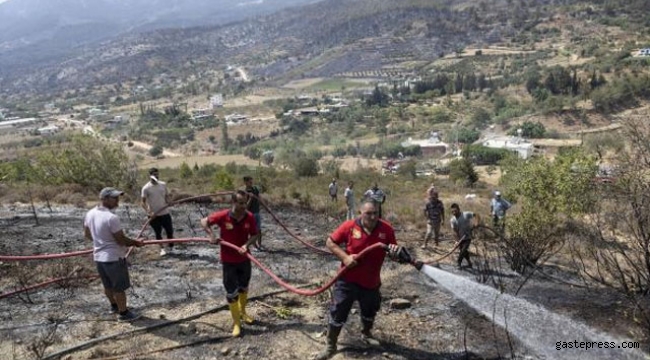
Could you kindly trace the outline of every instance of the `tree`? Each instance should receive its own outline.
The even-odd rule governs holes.
[[[450,172],[449,177],[452,181],[457,182],[461,182],[465,185],[463,186],[472,187],[479,179],[478,173],[475,171],[474,166],[471,160],[467,158],[462,158],[460,159],[455,159],[449,163]]]
[[[489,112],[484,108],[480,107],[482,108],[477,108],[472,115],[471,120],[472,125],[480,129],[484,128],[489,124],[491,120],[491,116]]]
[[[132,189],[136,186],[137,168],[121,146],[117,144],[104,142],[88,136],[76,136],[68,143],[50,149],[37,155],[34,165],[43,172],[43,178],[51,185],[70,184],[77,184],[95,191],[99,191],[108,184],[126,190]]]
[[[533,71],[528,72],[526,76],[526,83],[525,85],[527,90],[529,94],[533,95],[536,89],[540,88],[541,84],[541,82],[540,84],[541,76],[537,70],[531,70]]]
[[[401,163],[399,168],[398,170],[398,174],[401,175],[409,177],[411,180],[415,180],[417,178],[417,174],[416,170],[417,161],[416,161],[412,159],[406,162]]]
[[[592,210],[596,199],[592,181],[597,169],[595,159],[579,150],[562,152],[553,160],[540,157],[524,160],[512,155],[501,162],[502,172],[501,184],[505,191],[505,196],[517,204],[522,211],[508,219],[508,234],[501,243],[505,258],[513,270],[523,273],[529,268],[535,266],[542,257],[561,246],[569,221],[576,216],[588,213]]]
[[[163,147],[157,144],[150,148],[149,153],[150,156],[156,157],[162,154],[163,152]]]
[[[526,121],[517,127],[513,127],[508,133],[508,135],[514,136],[518,135],[518,129],[522,129],[522,136],[528,138],[543,138],[546,134],[546,130],[543,124],[539,122],[534,122]]]
[[[221,168],[215,175],[213,181],[214,187],[216,191],[220,191],[235,190],[234,182],[230,174],[226,170],[225,168]]]
[[[228,131],[228,127],[226,121],[222,121],[221,125],[222,139],[221,147],[224,152],[227,152],[230,146],[231,139],[229,138]]]
[[[582,275],[585,280],[603,285],[620,293],[627,299],[628,309],[625,313],[633,314],[633,320],[643,326],[646,336],[650,336],[650,310],[647,306],[650,299],[650,183],[646,180],[650,169],[650,127],[644,119],[630,118],[623,123],[622,136],[625,145],[617,153],[616,162],[618,166],[615,184],[596,187],[599,196],[596,209],[577,226],[572,234],[570,245],[577,271]]]
[[[187,179],[192,177],[193,173],[189,165],[184,161],[183,161],[180,166],[179,170],[180,176],[183,179]]]
[[[318,175],[319,169],[319,165],[317,160],[313,158],[304,156],[306,157],[301,157],[296,160],[294,164],[294,170],[297,176],[302,177],[313,177]]]
[[[388,104],[389,98],[387,94],[381,89],[376,85],[370,97],[366,99],[366,105],[368,106],[372,106],[376,105],[382,107],[387,106]]]

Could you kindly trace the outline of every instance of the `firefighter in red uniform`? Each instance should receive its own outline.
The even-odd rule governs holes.
[[[395,260],[401,248],[396,243],[394,231],[390,224],[378,218],[378,208],[373,200],[367,200],[361,205],[359,218],[346,221],[335,230],[327,240],[326,245],[331,252],[335,254],[348,269],[336,283],[334,289],[332,302],[330,306],[326,348],[316,356],[316,360],[324,360],[334,355],[337,349],[337,340],[343,325],[346,321],[354,301],[358,301],[360,309],[363,328],[362,333],[364,340],[371,344],[379,344],[371,332],[376,314],[380,308],[381,302],[380,288],[381,284],[380,272],[386,253],[382,248],[372,251],[357,261],[356,255],[368,247],[377,243],[382,243],[388,245],[388,255]],[[345,243],[345,250],[339,246]]]
[[[248,288],[251,275],[251,262],[246,256],[249,246],[255,242],[259,235],[254,216],[251,212],[246,211],[248,196],[246,192],[240,190],[232,195],[232,208],[215,212],[201,220],[201,225],[211,238],[211,243],[218,244],[220,240],[213,233],[211,226],[216,224],[220,229],[220,237],[225,241],[241,247],[240,251],[221,245],[220,250],[223,267],[223,282],[226,292],[226,297],[234,323],[232,335],[237,338],[241,333],[241,320],[249,324],[253,323],[254,319],[247,314],[245,309],[248,301]]]

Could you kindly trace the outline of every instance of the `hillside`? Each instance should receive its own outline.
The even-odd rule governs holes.
[[[252,2],[233,0],[188,0],[184,1],[162,0],[94,0],[90,2],[79,0],[59,0],[55,1],[31,0],[10,0],[5,2],[0,2],[0,73],[23,71],[33,65],[54,65],[71,54],[80,54],[87,50],[83,47],[96,45],[98,41],[108,41],[120,35],[140,33],[157,29],[187,27],[224,24],[255,16],[271,13],[284,7],[307,3],[305,0],[277,0]]]
[[[576,31],[603,23],[608,19],[626,19],[633,24],[637,15],[647,5],[643,2],[626,2],[612,10],[609,2],[597,0],[537,1],[485,1],[477,3],[466,1],[448,1],[328,0],[237,23],[233,25],[161,30],[145,33],[136,33],[96,46],[78,49],[77,54],[57,63],[46,56],[34,58],[33,64],[20,66],[18,71],[0,72],[0,84],[4,93],[57,91],[82,87],[95,87],[129,81],[146,82],[158,74],[165,73],[182,78],[192,74],[200,75],[230,63],[248,65],[262,80],[287,75],[291,77],[331,76],[355,74],[394,75],[419,69],[423,65],[472,44],[481,46],[497,43],[506,43],[531,48],[548,36],[541,27],[556,16],[568,16],[578,22]]]

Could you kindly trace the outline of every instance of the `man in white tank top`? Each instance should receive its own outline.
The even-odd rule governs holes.
[[[165,182],[159,181],[159,172],[157,168],[153,168],[149,169],[150,181],[143,186],[141,193],[141,206],[147,213],[150,220],[150,224],[154,231],[156,240],[162,240],[162,230],[164,229],[168,239],[173,239],[173,225],[171,215],[167,207],[169,203],[169,194]],[[160,255],[165,256],[167,252],[172,250],[174,244],[168,244],[167,251],[164,245],[161,245]]]

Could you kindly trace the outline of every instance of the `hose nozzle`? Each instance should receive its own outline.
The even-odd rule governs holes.
[[[418,271],[421,270],[422,266],[423,266],[423,262],[415,260],[410,253],[405,247],[401,246],[399,246],[399,250],[397,252],[394,259],[398,261],[400,263],[407,263],[413,265]],[[385,246],[385,250],[388,251],[388,246]]]

